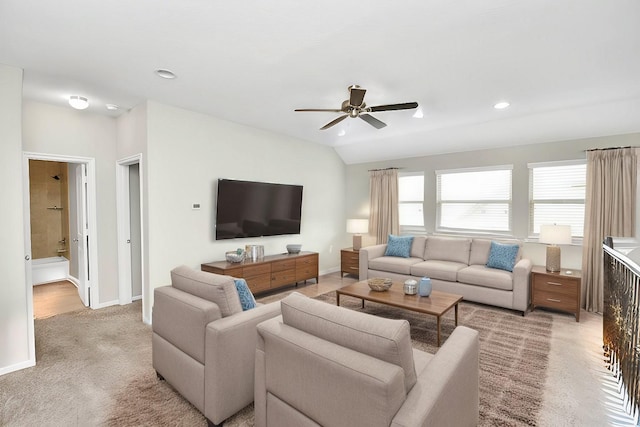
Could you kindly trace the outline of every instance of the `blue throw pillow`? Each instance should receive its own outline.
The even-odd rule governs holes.
[[[388,242],[384,256],[390,256],[408,258],[410,257],[410,252],[413,240],[413,236],[399,236],[389,235]]]
[[[245,279],[234,279],[235,284],[240,300],[243,311],[245,311],[256,307],[256,303],[255,299],[246,282]]]
[[[519,249],[519,245],[515,244],[503,244],[492,241],[491,244],[489,256],[486,266],[489,267],[509,271],[513,271]]]

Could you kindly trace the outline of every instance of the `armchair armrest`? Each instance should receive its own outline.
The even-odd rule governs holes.
[[[380,257],[384,256],[386,250],[387,244],[381,244],[379,245],[369,246],[360,249],[359,254],[359,280],[366,280],[368,277],[368,266],[369,260]]]
[[[205,416],[214,423],[218,424],[253,401],[254,395],[254,361],[258,335],[256,327],[261,322],[280,315],[280,301],[267,304],[211,322],[206,328],[205,395]]]
[[[532,268],[532,260],[523,258],[515,264],[513,271],[513,309],[523,311],[521,312],[526,312],[530,304],[530,275]]]
[[[154,332],[197,361],[204,364],[205,352],[204,339],[206,326],[211,322],[222,317],[219,307],[214,303],[170,286],[155,288],[154,295],[154,304],[152,314],[152,328]]]
[[[478,331],[459,325],[419,375],[417,382],[407,396],[406,400],[395,416],[391,426],[477,426],[479,414],[479,346]]]

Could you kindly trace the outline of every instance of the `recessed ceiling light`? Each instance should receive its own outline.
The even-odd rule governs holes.
[[[160,77],[166,79],[174,79],[177,77],[172,71],[165,69],[158,69],[154,72]]]
[[[421,107],[418,107],[415,112],[412,116],[414,118],[423,118],[424,116],[423,111]]]
[[[494,106],[495,109],[504,109],[510,106],[509,102],[503,101],[496,103]]]
[[[75,95],[73,95],[69,97],[69,104],[74,108],[80,110],[86,109],[89,105],[88,99],[86,97]]]
[[[106,108],[109,110],[114,111],[119,109],[120,107],[118,105],[114,104],[106,104]]]

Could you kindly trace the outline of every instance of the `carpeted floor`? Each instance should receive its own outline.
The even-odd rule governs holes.
[[[35,367],[9,374],[0,377],[0,426],[84,426],[88,425],[137,426],[141,425],[206,426],[203,416],[164,382],[157,380],[151,365],[151,328],[140,321],[140,302],[129,305],[62,314],[51,318],[36,321],[37,363]],[[481,425],[534,425],[541,402],[553,317],[547,313],[535,312],[524,317],[512,312],[462,302],[460,309],[460,323],[480,331],[480,365]],[[414,346],[435,353],[435,318],[367,302],[365,310],[376,315],[407,318],[411,323]],[[224,426],[253,426],[253,410],[250,406],[226,422]],[[443,318],[443,341],[453,330],[453,312]],[[360,310],[360,300],[345,297],[341,305]],[[333,293],[317,297],[329,303],[336,303]]]

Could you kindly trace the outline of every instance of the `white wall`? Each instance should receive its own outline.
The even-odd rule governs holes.
[[[35,361],[31,359],[28,333],[30,320],[27,304],[27,292],[32,290],[26,286],[23,212],[21,127],[22,97],[22,70],[0,64],[0,182],[2,182],[2,203],[3,207],[0,211],[0,223],[1,233],[4,244],[0,245],[0,330],[0,375],[32,365]]]
[[[347,166],[346,178],[347,186],[347,216],[364,217],[368,216],[369,180],[368,169],[391,167],[400,167],[402,172],[424,171],[425,181],[425,227],[428,233],[434,233],[436,218],[436,170],[513,164],[512,196],[513,200],[513,236],[522,240],[528,237],[528,218],[529,202],[528,163],[581,159],[586,159],[585,150],[595,148],[634,146],[640,146],[640,134],[622,135],[517,146],[505,148],[473,151],[361,164]],[[581,269],[582,259],[582,247],[578,245],[562,247],[562,268]],[[528,257],[537,265],[546,265],[546,246],[535,243],[526,243],[523,250],[524,256]]]
[[[244,126],[212,117],[148,101],[147,107],[148,139],[147,151],[149,252],[150,282],[152,288],[170,283],[170,270],[182,263],[198,269],[201,263],[224,259],[224,252],[251,244],[265,245],[265,254],[283,253],[287,243],[301,243],[304,250],[319,252],[321,272],[339,268],[339,249],[347,245],[345,239],[345,165],[332,148],[303,141]],[[239,179],[303,185],[303,202],[302,227],[300,235],[216,241],[214,236],[215,194],[218,178]],[[192,210],[191,203],[201,203],[201,210]]]
[[[95,158],[97,194],[97,217],[99,304],[110,304],[118,299],[117,249],[115,179],[115,166],[117,151],[116,139],[117,141],[116,120],[110,117],[36,102],[25,101],[23,108],[23,150],[30,152]]]

